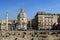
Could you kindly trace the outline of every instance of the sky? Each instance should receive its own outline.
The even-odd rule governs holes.
[[[6,11],[7,13],[8,11],[9,19],[9,20],[13,20],[17,19],[17,15],[19,14],[20,10],[20,8],[23,8],[28,18],[29,19],[33,19],[34,17],[37,13],[37,12],[42,11],[49,13],[57,13],[55,14],[60,13],[60,0],[0,0],[0,20],[5,20]]]

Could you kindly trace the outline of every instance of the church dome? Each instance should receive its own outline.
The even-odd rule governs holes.
[[[20,13],[19,13],[17,18],[27,18],[27,17],[23,9],[24,8],[21,8]]]

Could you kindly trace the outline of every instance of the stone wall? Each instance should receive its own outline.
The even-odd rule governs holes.
[[[47,40],[59,40],[60,36],[58,36],[58,34],[45,33],[41,33],[40,31],[0,31],[0,40],[44,40],[42,39]],[[60,34],[59,33],[59,35],[60,35]]]

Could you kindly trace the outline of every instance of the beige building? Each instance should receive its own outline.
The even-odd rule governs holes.
[[[35,17],[35,27],[38,27],[36,28],[40,30],[41,29],[51,29],[53,24],[56,23],[57,25],[57,20],[60,15],[60,14],[54,14],[42,12],[37,12],[37,13]]]

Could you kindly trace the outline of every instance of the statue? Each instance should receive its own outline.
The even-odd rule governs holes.
[[[60,18],[59,16],[57,20],[58,24],[56,26],[55,24],[57,23],[54,23],[51,30],[60,30]]]

